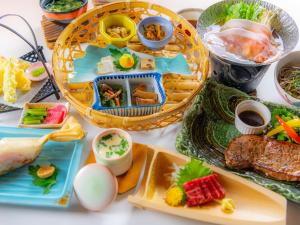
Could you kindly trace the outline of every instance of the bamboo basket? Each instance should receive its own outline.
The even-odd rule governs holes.
[[[161,6],[147,2],[135,2],[118,2],[96,7],[79,17],[67,26],[56,42],[53,52],[53,62],[54,76],[58,86],[62,94],[79,112],[83,117],[93,124],[100,127],[116,127],[128,130],[145,130],[163,127],[181,120],[185,111],[199,91],[201,90],[208,75],[209,66],[208,53],[201,42],[194,27],[183,18],[168,9]],[[172,40],[161,50],[157,51],[153,51],[146,48],[141,44],[136,35],[128,42],[127,47],[139,52],[159,56],[173,57],[180,52],[185,56],[192,72],[191,76],[185,76],[177,74],[165,74],[163,77],[163,84],[167,98],[162,110],[152,115],[136,117],[120,117],[94,110],[91,107],[93,100],[93,89],[91,83],[73,84],[68,84],[68,74],[73,71],[73,59],[84,56],[84,51],[82,47],[83,43],[105,47],[105,43],[99,33],[98,28],[99,19],[109,14],[118,13],[127,15],[137,23],[144,17],[157,15],[165,17],[172,21],[174,28],[174,34]]]

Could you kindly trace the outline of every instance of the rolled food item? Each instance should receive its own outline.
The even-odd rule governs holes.
[[[41,151],[45,143],[50,140],[54,141],[63,142],[67,142],[75,140],[80,140],[86,135],[82,127],[77,120],[73,117],[69,117],[66,122],[60,130],[54,131],[42,137],[38,138],[4,138],[0,139],[0,176],[32,162],[37,158]]]

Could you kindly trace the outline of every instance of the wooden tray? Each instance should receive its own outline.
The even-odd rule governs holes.
[[[70,107],[69,103],[64,103],[46,102],[41,102],[39,103],[25,103],[23,109],[19,122],[18,127],[27,128],[33,128],[46,129],[61,128],[69,117],[69,113]],[[67,111],[67,113],[64,119],[61,123],[57,124],[23,124],[23,119],[25,115],[24,115],[27,109],[30,108],[53,108],[59,105],[63,105],[66,107]]]
[[[164,174],[173,172],[172,165],[182,166],[191,159],[188,157],[175,153],[153,147],[148,147],[148,153],[151,157],[147,159],[147,164],[144,177],[140,187],[137,193],[128,197],[128,201],[137,207],[151,209],[196,220],[220,224],[228,224],[233,225],[237,224],[244,225],[265,225],[269,224],[276,225],[282,225],[286,224],[286,210],[287,202],[285,198],[271,191],[226,171],[216,167],[205,164],[219,175],[220,181],[226,190],[226,197],[232,198],[236,206],[236,210],[231,214],[226,214],[221,211],[220,205],[216,203],[208,204],[202,207],[196,207],[190,208],[181,206],[177,207],[172,207],[166,204],[164,200],[165,194],[171,183]]]
[[[159,5],[143,2],[135,1],[133,2],[118,2],[104,5],[100,7],[95,7],[75,20],[69,25],[65,29],[56,42],[53,52],[53,62],[54,76],[58,86],[64,96],[80,113],[83,117],[93,124],[102,127],[116,127],[128,130],[145,130],[163,127],[181,120],[186,109],[190,104],[196,95],[202,88],[205,81],[208,75],[209,65],[208,53],[201,42],[194,27],[187,21],[173,12]],[[82,43],[86,43],[99,46],[104,47],[105,43],[99,34],[98,27],[99,20],[103,17],[113,13],[118,13],[130,16],[137,23],[143,18],[147,16],[159,15],[168,18],[172,21],[174,28],[174,33],[172,41],[162,49],[158,51],[152,51],[144,47],[139,41],[137,37],[132,38],[127,46],[133,50],[156,56],[172,57],[181,52],[186,58],[192,73],[190,76],[186,76],[175,74],[165,74],[163,78],[163,85],[166,92],[167,100],[161,111],[152,115],[136,117],[124,117],[116,116],[92,109],[91,104],[93,101],[93,89],[89,83],[83,83],[79,85],[68,85],[68,74],[73,73],[73,60],[84,55]]]

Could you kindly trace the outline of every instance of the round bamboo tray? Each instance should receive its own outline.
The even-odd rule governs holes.
[[[116,127],[128,130],[145,130],[163,127],[181,120],[185,111],[199,91],[201,90],[208,75],[209,66],[208,53],[202,44],[195,29],[183,18],[168,9],[158,5],[147,2],[117,2],[93,8],[69,24],[58,38],[53,51],[53,60],[54,76],[58,86],[63,96],[69,101],[72,106],[76,108],[83,117],[93,124],[100,127]],[[137,51],[158,56],[174,57],[180,51],[186,58],[193,75],[187,76],[176,74],[165,74],[163,77],[163,84],[167,96],[167,100],[161,111],[152,115],[136,117],[120,117],[94,110],[90,107],[93,101],[93,89],[91,83],[75,84],[68,84],[68,74],[73,72],[73,59],[84,56],[83,44],[86,43],[99,46],[104,48],[105,44],[98,31],[98,23],[100,18],[112,13],[117,13],[126,14],[137,23],[143,18],[150,16],[159,15],[167,18],[171,20],[174,26],[174,34],[172,39],[168,45],[163,49],[158,51],[153,51],[146,48],[141,44],[136,36],[128,42],[127,47]]]

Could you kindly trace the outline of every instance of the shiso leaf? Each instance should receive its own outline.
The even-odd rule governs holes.
[[[33,166],[35,165],[30,165],[28,168],[28,172],[33,178],[32,184],[35,186],[38,186],[43,188],[43,194],[48,194],[53,185],[54,185],[58,182],[56,180],[58,172],[58,168],[53,164],[50,165],[54,167],[55,167],[55,171],[52,176],[51,176],[47,178],[41,178],[37,176],[37,172],[40,167],[39,165]]]
[[[125,49],[122,51],[118,49],[110,48],[109,50],[111,54],[111,55],[114,59],[113,63],[116,68],[121,71],[128,71],[137,67],[139,60],[139,59],[136,54],[132,53],[131,53],[126,49]],[[120,57],[124,54],[129,54],[133,57],[134,61],[134,65],[130,68],[125,68],[120,65],[119,61]]]
[[[204,166],[202,161],[194,159],[190,159],[192,160],[188,163],[182,168],[179,171],[176,178],[176,184],[177,186],[182,188],[184,184],[185,183],[192,180],[210,175],[212,172],[210,168]]]

